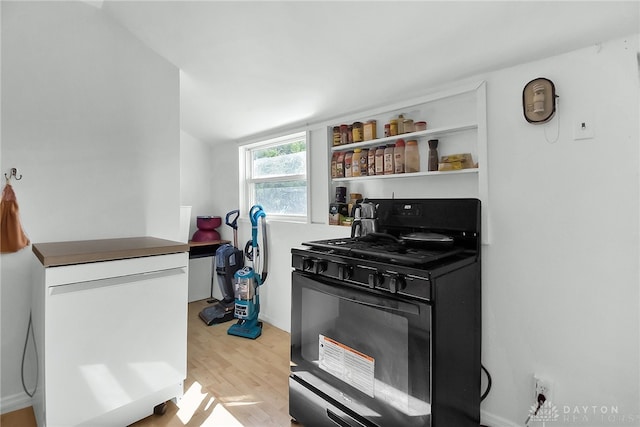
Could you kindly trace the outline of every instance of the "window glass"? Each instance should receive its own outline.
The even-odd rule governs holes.
[[[246,160],[246,168],[244,180],[244,196],[245,210],[256,204],[261,205],[268,216],[276,216],[287,217],[297,220],[306,219],[308,202],[307,171],[306,133],[301,133],[242,147],[241,149]]]

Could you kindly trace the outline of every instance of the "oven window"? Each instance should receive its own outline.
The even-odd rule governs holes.
[[[294,310],[300,309],[299,323],[299,328],[292,325],[292,330],[300,331],[291,340],[299,339],[299,362],[291,355],[296,363],[301,363],[319,377],[347,394],[366,401],[369,406],[379,404],[409,416],[424,416],[430,413],[430,306],[405,303],[399,307],[384,301],[385,297],[354,290],[337,289],[302,278],[312,286],[294,287]]]

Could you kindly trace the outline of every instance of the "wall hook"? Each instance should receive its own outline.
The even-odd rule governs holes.
[[[16,168],[11,168],[11,172],[9,176],[7,176],[6,172],[4,175],[8,182],[12,177],[16,180],[21,180],[22,178],[22,174],[18,175],[20,176],[18,177]]]

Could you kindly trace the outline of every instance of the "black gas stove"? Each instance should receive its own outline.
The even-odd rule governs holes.
[[[352,237],[306,242],[292,250],[292,280],[290,410],[292,418],[309,427],[361,426],[378,427],[401,425],[407,427],[477,427],[480,421],[480,354],[481,350],[480,201],[475,199],[374,199],[368,201],[366,224],[353,228]]]

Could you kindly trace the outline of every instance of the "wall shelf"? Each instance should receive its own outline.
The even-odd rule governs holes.
[[[334,146],[330,147],[332,152],[339,151],[350,151],[356,148],[365,148],[373,146],[377,146],[388,143],[393,143],[399,139],[407,140],[427,138],[428,137],[434,139],[460,132],[476,130],[478,126],[477,123],[468,123],[465,124],[429,129],[422,131],[407,133],[360,142]]]
[[[407,173],[383,175],[364,176],[343,178],[334,178],[332,182],[344,182],[366,180],[393,179],[400,179],[415,178],[429,176],[443,176],[447,175],[470,174],[478,174],[478,168],[470,168],[468,169],[464,169],[448,171],[427,171],[423,172]]]
[[[329,173],[328,188],[330,200],[334,199],[335,187],[348,186],[348,192],[355,193],[371,198],[405,197],[410,198],[478,198],[482,204],[482,243],[489,244],[491,235],[489,215],[487,136],[486,82],[482,81],[451,88],[422,97],[340,118],[327,125],[327,152],[329,165],[337,153],[346,153],[358,148],[370,151],[376,147],[393,144],[399,139],[418,141],[421,172],[349,177],[333,177]],[[430,129],[342,145],[333,145],[333,128],[341,124],[358,122],[366,123],[375,119],[377,136],[384,132],[384,125],[400,114],[415,121],[426,121]],[[447,155],[470,153],[477,167],[450,171],[427,171],[429,148],[427,142],[431,139],[439,139],[438,152],[440,158]]]

